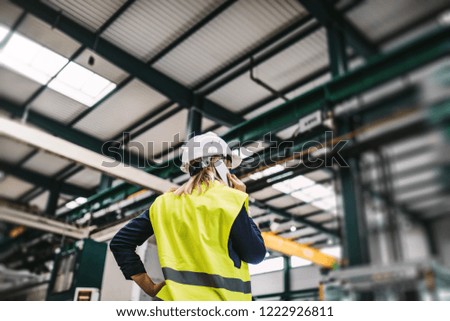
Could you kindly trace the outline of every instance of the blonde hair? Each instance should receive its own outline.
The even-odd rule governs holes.
[[[173,192],[175,195],[180,196],[184,194],[192,194],[195,189],[197,189],[197,191],[200,195],[203,191],[204,186],[205,187],[205,191],[209,188],[214,180],[218,180],[223,183],[223,182],[218,175],[216,170],[214,164],[220,157],[212,157],[209,166],[206,167],[200,170],[200,172],[195,175],[190,177],[188,181],[178,188],[171,189],[169,192]],[[195,160],[190,163],[192,164],[199,161]],[[227,165],[229,165],[229,161],[226,161]]]

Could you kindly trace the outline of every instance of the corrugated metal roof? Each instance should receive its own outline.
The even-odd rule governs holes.
[[[272,200],[266,203],[272,206],[274,206],[278,208],[281,208],[297,204],[299,204],[303,203],[302,201],[289,195],[287,195]]]
[[[72,183],[81,186],[85,188],[93,188],[99,185],[100,181],[101,173],[87,168],[86,168],[69,178],[70,179],[65,180],[69,183]]]
[[[244,74],[210,95],[209,94],[208,98],[234,112],[238,112],[255,102],[261,99],[271,95],[267,90],[254,82],[249,78],[249,74]]]
[[[41,151],[23,164],[23,167],[39,173],[45,175],[50,176],[55,174],[61,170],[65,167],[71,163],[69,161],[59,157],[54,156],[48,153]]]
[[[300,216],[308,214],[316,211],[319,210],[317,207],[307,204],[308,205],[304,205],[293,208],[288,210],[288,212],[294,215]]]
[[[135,79],[115,94],[77,123],[74,127],[96,137],[105,140],[110,139],[153,109],[168,99],[144,84],[140,80]]]
[[[131,151],[134,153],[144,153],[143,157],[151,159],[162,151],[167,149],[172,143],[184,140],[186,136],[186,129],[188,112],[184,109],[144,133],[137,137],[133,138],[131,142],[132,146]]]
[[[332,219],[336,217],[335,216],[327,212],[323,212],[325,213],[315,215],[308,217],[308,220],[319,223],[322,222],[324,222]]]
[[[188,1],[170,0],[163,1],[157,0],[136,1],[126,12],[124,12],[101,36],[108,40],[144,61],[148,61],[153,56],[178,37],[184,32],[205,16],[223,1],[215,0],[186,0]]]
[[[27,182],[18,179],[12,176],[6,176],[5,179],[0,182],[0,197],[3,197],[11,199],[16,199],[23,194],[32,188],[33,188],[33,185]]]
[[[271,1],[248,0],[237,2],[202,29],[197,32],[154,65],[154,67],[186,85],[192,85],[205,78],[235,57],[248,51],[282,28],[296,20],[300,16],[306,13],[296,0],[281,1]]]
[[[249,209],[249,213],[252,217],[265,213],[265,210],[255,206],[251,206],[250,204]]]
[[[334,175],[334,174],[331,170],[327,169],[321,169],[305,174],[304,176],[315,181],[317,181],[327,179],[332,179]]]
[[[371,39],[376,41],[389,34],[393,33],[397,30],[411,23],[420,19],[429,13],[444,7],[449,7],[449,0],[430,0],[426,1],[418,0],[397,0],[393,1],[377,0],[372,0],[364,2],[349,13],[348,14],[349,19],[353,22]]]
[[[8,99],[18,104],[23,104],[40,86],[40,84],[5,68],[0,67],[0,96],[4,98]]]
[[[75,62],[84,67],[117,84],[128,76],[128,73],[119,68],[102,57],[98,55],[92,51],[87,49],[83,51],[81,55],[75,59]],[[91,56],[96,60],[92,66],[88,62]]]
[[[286,102],[282,99],[278,99],[278,98],[271,102],[255,110],[248,113],[244,116],[244,118],[249,119],[253,118],[259,115],[276,107]]]
[[[164,118],[167,114],[172,112],[173,110],[178,108],[179,106],[178,104],[174,104],[165,108],[160,112],[162,113],[158,113],[152,117],[148,118],[145,122],[142,123],[138,126],[133,128],[132,132],[136,132],[141,130],[142,128],[147,126],[155,121],[155,119],[160,117]],[[161,105],[157,107],[155,108],[158,109]]]
[[[0,1],[0,23],[8,26],[12,26],[23,11],[23,10],[18,7],[14,5],[9,1],[5,1],[4,0]]]
[[[322,28],[314,33],[281,52],[267,61],[263,64],[256,67],[254,71],[256,77],[260,78],[276,89],[281,89],[325,66],[329,64],[326,36],[325,30]]]
[[[0,137],[0,160],[5,161],[9,163],[15,164],[23,159],[30,153],[34,150],[34,149],[24,144],[19,144],[12,140],[5,137]]]
[[[102,0],[78,0],[74,1],[58,0],[42,0],[44,3],[49,4],[58,10],[62,10],[63,14],[79,22],[84,26],[93,31],[97,30],[101,26],[127,1],[125,0],[110,0],[106,1]]]
[[[18,32],[32,40],[66,57],[70,57],[80,46],[80,44],[68,36],[61,32],[55,28],[52,29],[50,25],[47,24],[35,17],[28,14],[24,21],[20,25],[17,30]]]
[[[251,194],[252,196],[253,197],[257,199],[262,200],[275,195],[280,194],[280,192],[279,191],[274,189],[270,186],[258,191]]]
[[[326,43],[326,35],[324,29],[321,29],[299,42],[276,55],[270,59],[254,68],[254,76],[267,84],[274,89],[280,91],[296,81],[312,73],[329,64]],[[211,99],[221,104],[234,111],[238,111],[272,94],[267,90],[250,79],[250,74],[246,73],[208,96]],[[321,76],[320,80],[313,81],[306,86],[302,86],[303,90],[297,90],[286,95],[287,97],[292,98],[324,82],[330,78]],[[258,114],[258,111],[251,114],[254,115]]]
[[[44,92],[37,97],[32,103],[31,109],[37,112],[55,120],[62,123],[68,123],[88,107],[68,97],[57,92],[47,88]]]

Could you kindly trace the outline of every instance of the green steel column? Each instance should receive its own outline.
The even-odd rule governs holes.
[[[49,195],[47,200],[46,209],[46,214],[51,215],[55,215],[58,203],[60,192],[60,187],[58,183],[55,183],[55,186],[49,191]]]
[[[189,110],[188,116],[187,127],[187,131],[186,135],[187,139],[189,139],[197,135],[201,134],[202,115],[200,111],[193,107],[192,106]]]
[[[101,192],[101,191],[109,189],[112,185],[113,179],[112,177],[105,174],[102,174],[101,176],[100,183],[99,188],[98,186],[97,192]]]
[[[284,293],[282,297],[283,302],[284,301],[290,301],[291,299],[291,274],[290,276],[291,270],[291,261],[289,256],[284,256]]]
[[[344,230],[343,247],[344,253],[343,257],[348,266],[364,264],[368,262],[368,247],[367,240],[364,236],[364,220],[361,202],[361,198],[359,182],[359,162],[357,158],[350,158],[346,160],[348,167],[339,167],[338,172],[338,176],[340,180],[340,186],[342,202]],[[346,73],[348,69],[345,38],[343,34],[338,30],[328,26],[327,29],[327,38],[328,44],[330,65],[333,77],[333,79]],[[348,132],[352,130],[352,119],[345,118],[336,120],[337,134],[340,135]]]

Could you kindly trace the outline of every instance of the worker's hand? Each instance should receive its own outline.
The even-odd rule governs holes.
[[[228,178],[232,184],[232,187],[243,192],[246,192],[246,185],[240,180],[234,174],[228,173]]]
[[[165,281],[162,282],[157,284],[154,283],[147,273],[141,273],[131,276],[131,277],[145,293],[152,297],[156,296],[157,294],[162,288],[165,284]]]

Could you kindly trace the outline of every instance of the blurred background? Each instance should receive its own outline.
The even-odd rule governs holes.
[[[114,233],[127,222],[144,211],[163,190],[156,177],[180,185],[189,178],[179,170],[179,150],[186,138],[208,131],[216,132],[246,159],[236,174],[246,183],[250,199],[251,215],[263,233],[267,249],[266,259],[259,265],[251,266],[253,299],[260,300],[450,300],[450,149],[450,2],[443,0],[321,0],[109,0],[33,0],[0,0],[0,300],[149,300],[131,281],[125,281],[107,246]],[[162,280],[154,238],[137,249],[153,279]]]

